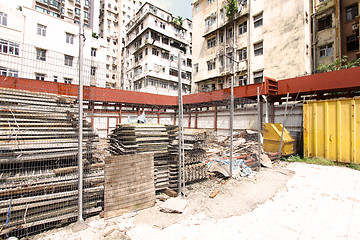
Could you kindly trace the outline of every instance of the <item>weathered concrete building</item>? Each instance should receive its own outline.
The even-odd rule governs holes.
[[[192,60],[191,56],[192,22],[188,19],[173,18],[172,14],[157,7],[149,3],[145,3],[139,10],[127,26],[126,40],[125,41],[126,46],[124,59],[126,62],[124,68],[126,73],[124,77],[124,89],[145,92],[168,95],[178,95],[178,73],[180,70],[183,85],[182,89],[184,93],[190,93],[191,82]],[[179,70],[178,63],[178,57],[180,52],[181,54],[181,65]]]
[[[315,73],[317,68],[323,64],[327,64],[332,62],[338,58],[345,56],[348,56],[348,60],[352,60],[358,57],[357,54],[359,51],[359,41],[358,16],[359,0],[312,0],[313,10],[313,22],[312,26],[313,46],[313,68]]]
[[[235,75],[234,86],[262,82],[264,76],[280,79],[305,75],[311,73],[311,7],[309,1],[274,0],[270,1],[260,0],[252,1],[238,0],[238,11],[229,18],[226,14],[226,0],[193,0],[193,20],[194,24],[193,49],[194,66],[193,71],[194,91],[209,91],[229,87],[231,78]]]
[[[125,40],[125,28],[126,24],[130,21],[135,14],[138,9],[142,6],[143,2],[138,0],[124,1],[126,0],[100,0],[100,8],[99,23],[100,29],[99,33],[100,37],[106,39],[106,86],[113,88],[123,88],[123,83],[120,81],[121,77],[121,69],[122,59],[121,55],[123,51]]]

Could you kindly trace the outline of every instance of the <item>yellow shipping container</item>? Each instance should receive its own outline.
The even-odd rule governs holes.
[[[360,98],[353,98],[351,99],[343,99],[316,101],[311,101],[304,103],[303,108],[304,130],[304,156],[309,157],[317,157],[347,163],[353,163],[360,164],[360,156],[359,152],[360,146]]]

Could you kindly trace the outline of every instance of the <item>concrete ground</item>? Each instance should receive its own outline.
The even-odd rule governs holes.
[[[198,239],[216,240],[231,239],[268,239],[284,239],[288,240],[295,239],[305,240],[310,239],[325,240],[338,239],[360,239],[360,172],[343,167],[324,166],[312,165],[301,163],[292,163],[277,169],[269,169],[259,173],[255,183],[250,181],[242,183],[239,188],[241,193],[237,192],[231,196],[216,196],[213,200],[219,201],[208,211],[204,211],[201,207],[208,205],[204,202],[208,195],[204,195],[203,200],[199,202],[195,201],[196,205],[201,205],[197,211],[189,200],[189,211],[176,219],[168,218],[157,210],[156,207],[142,211],[137,216],[125,219],[121,217],[109,220],[97,218],[87,220],[88,228],[80,232],[73,232],[71,225],[65,228],[53,230],[36,236],[32,239],[107,239],[157,240]],[[225,184],[223,194],[232,194],[237,184],[234,182]],[[157,218],[165,218],[168,224],[146,221],[145,216]],[[215,213],[216,205],[225,215],[221,218],[217,213],[213,218],[211,213]],[[242,206],[254,207],[246,211]],[[273,194],[267,194],[273,190]]]
[[[282,190],[272,199],[266,202],[251,212],[243,215],[218,220],[204,219],[202,215],[198,214],[162,230],[152,228],[147,225],[136,226],[126,233],[132,239],[214,239],[249,239],[253,240],[260,239],[297,239],[301,240],[314,239],[322,240],[327,239],[360,239],[360,172],[342,167],[331,167],[295,163],[289,164],[287,168],[295,172],[295,176],[286,183],[287,190]]]

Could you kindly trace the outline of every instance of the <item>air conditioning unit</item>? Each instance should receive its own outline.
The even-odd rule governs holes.
[[[359,29],[359,24],[353,24],[352,26],[352,30],[355,31],[358,29]]]

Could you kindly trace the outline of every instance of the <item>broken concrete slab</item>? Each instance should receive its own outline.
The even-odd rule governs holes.
[[[209,172],[217,172],[221,173],[224,177],[230,177],[229,168],[228,166],[219,162],[215,161],[214,162],[213,161],[208,169]]]
[[[268,155],[264,154],[261,154],[261,165],[265,166],[263,167],[273,168],[272,162]]]
[[[167,200],[160,206],[160,210],[164,212],[171,213],[182,213],[184,212],[188,202],[184,199],[178,198],[171,198]]]

